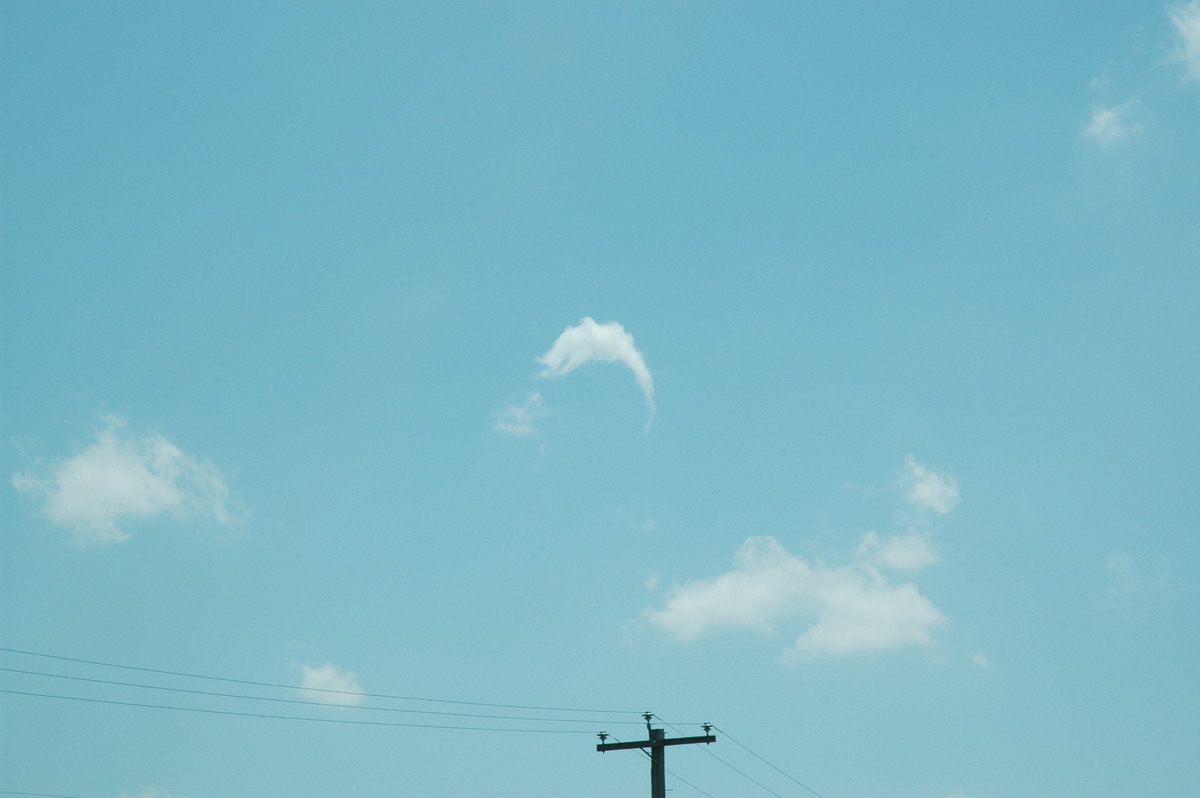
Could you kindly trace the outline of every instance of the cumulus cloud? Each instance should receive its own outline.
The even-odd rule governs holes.
[[[1200,80],[1200,0],[1193,0],[1189,3],[1173,5],[1167,8],[1167,14],[1175,30],[1177,40],[1173,55],[1174,59],[1183,65],[1186,80]]]
[[[544,400],[541,394],[536,391],[528,395],[524,404],[516,404],[510,405],[496,415],[494,429],[501,433],[519,436],[533,435],[537,431],[536,422],[548,412],[544,406]]]
[[[1085,136],[1092,139],[1102,146],[1109,146],[1125,140],[1139,131],[1141,127],[1135,118],[1141,106],[1136,102],[1132,101],[1118,106],[1097,108],[1093,112],[1089,125],[1084,131]]]
[[[953,476],[939,474],[917,462],[910,453],[906,458],[898,482],[905,500],[919,511],[931,511],[940,515],[948,514],[959,502],[959,490],[957,481]]]
[[[835,566],[809,561],[786,551],[773,537],[750,537],[738,548],[732,570],[714,578],[678,585],[671,589],[662,608],[645,610],[646,620],[679,640],[688,641],[714,630],[740,627],[771,635],[782,622],[792,621],[807,624],[785,656],[792,658],[809,654],[849,654],[931,644],[933,631],[949,621],[913,584],[893,584],[884,577],[873,559],[880,547],[865,540],[860,555],[849,565]]]
[[[301,666],[302,674],[301,690],[308,696],[324,703],[347,706],[355,706],[361,703],[364,691],[359,683],[357,674],[352,671],[346,670],[329,663],[317,666],[305,664]]]
[[[905,577],[939,561],[928,519],[929,514],[947,515],[960,501],[957,480],[920,464],[910,453],[897,479],[901,495],[910,510],[899,517],[909,525],[906,533],[882,535],[872,530],[863,535],[847,562],[832,564],[791,554],[771,536],[750,537],[737,549],[732,569],[718,576],[679,584],[669,590],[661,607],[643,610],[644,620],[680,641],[689,641],[716,630],[739,628],[772,635],[781,629],[796,636],[784,659],[816,655],[835,655],[931,645],[934,632],[950,620]]]
[[[135,436],[128,432],[124,418],[110,414],[90,444],[72,456],[43,468],[15,474],[10,482],[18,492],[42,501],[45,514],[54,523],[71,528],[80,544],[122,542],[131,535],[120,525],[130,520],[168,514],[180,518],[197,515],[208,516],[227,526],[236,520],[228,508],[229,492],[221,473],[210,463],[187,454],[161,435]]]
[[[537,360],[545,367],[539,375],[544,378],[563,376],[591,361],[622,363],[632,372],[644,396],[652,415],[655,410],[653,379],[642,354],[635,346],[633,336],[618,322],[599,324],[590,317],[584,317],[578,326],[569,327],[557,338],[550,350]]]

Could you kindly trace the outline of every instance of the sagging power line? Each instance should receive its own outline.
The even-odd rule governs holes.
[[[378,693],[364,693],[326,688],[306,687],[261,681],[207,675],[100,661],[5,647],[0,647],[0,651],[9,653],[75,663],[178,677],[293,690],[303,690],[307,692],[406,701],[413,701],[536,711],[547,712],[581,712],[602,714],[635,715],[638,711],[624,710],[510,704]]]

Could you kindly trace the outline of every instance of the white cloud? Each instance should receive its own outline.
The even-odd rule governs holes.
[[[328,704],[355,706],[361,703],[363,690],[359,684],[357,675],[352,671],[341,669],[334,665],[328,663],[319,666],[301,665],[303,676],[301,688],[307,696]]]
[[[643,393],[652,415],[655,409],[653,380],[642,354],[635,348],[633,336],[618,322],[599,324],[590,317],[584,317],[578,326],[569,327],[557,338],[550,350],[537,360],[545,367],[539,377],[561,377],[590,361],[620,362],[630,369]]]
[[[1141,106],[1134,100],[1121,105],[1106,108],[1102,107],[1094,110],[1089,125],[1084,131],[1084,135],[1094,140],[1102,146],[1109,146],[1125,140],[1141,130],[1141,126],[1134,118]]]
[[[898,482],[906,501],[921,511],[930,511],[943,515],[949,513],[959,502],[959,490],[957,480],[951,476],[943,476],[920,464],[909,454],[899,477]]]
[[[738,549],[733,569],[711,580],[699,580],[672,588],[662,609],[647,609],[644,614],[648,621],[683,642],[713,630],[739,627],[770,635],[778,623],[799,618],[810,625],[797,638],[787,655],[792,658],[806,654],[848,654],[930,644],[932,631],[949,620],[911,584],[892,585],[881,575],[874,562],[861,559],[849,565],[834,567],[790,554],[773,537],[751,537]]]
[[[901,536],[893,535],[882,541],[875,532],[871,531],[865,535],[856,552],[856,556],[861,560],[870,562],[880,567],[904,571],[915,571],[938,561],[929,535],[919,532]]]
[[[1173,55],[1174,59],[1183,65],[1186,79],[1193,80],[1200,79],[1200,0],[1193,0],[1189,3],[1173,5],[1167,8],[1167,15],[1174,27],[1178,38]]]
[[[975,664],[984,669],[988,668],[990,664],[989,660],[983,653],[975,653],[971,659]]]
[[[79,544],[127,541],[129,534],[120,524],[129,519],[151,517],[166,513],[182,518],[189,515],[206,515],[227,526],[235,521],[228,507],[229,493],[221,473],[211,463],[188,455],[162,436],[151,435],[138,438],[128,433],[123,418],[110,414],[92,443],[68,459],[53,463],[39,475],[31,471],[14,475],[11,484],[20,492],[44,501],[44,512],[52,522],[72,528]]]
[[[548,412],[544,407],[544,401],[542,395],[537,392],[532,392],[527,398],[523,405],[510,405],[498,413],[495,420],[495,430],[501,433],[520,436],[533,435],[536,431],[536,422]]]

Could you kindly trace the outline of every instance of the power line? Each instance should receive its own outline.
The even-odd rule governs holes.
[[[584,712],[604,714],[637,714],[636,710],[621,710],[522,705],[482,702],[375,693],[363,693],[325,688],[303,687],[266,682],[206,675],[113,663],[44,653],[5,647],[0,647],[0,652],[4,652],[98,666],[181,677],[274,688],[303,690],[313,692],[410,701],[418,701],[498,708],[551,712]]]
[[[0,688],[0,693],[25,696],[103,704],[218,715],[354,725],[475,731],[552,734],[593,734],[590,730],[506,728],[409,723],[280,715],[190,707],[171,706],[147,703],[30,692]]]
[[[784,798],[781,795],[747,774],[735,766],[715,754],[706,746],[703,750],[718,761],[766,791],[779,798]],[[656,717],[667,726],[679,733],[679,730],[656,715]]]
[[[0,672],[4,672],[141,689],[165,691],[195,695],[313,706],[331,706],[325,702],[217,692],[86,677],[1,667]],[[610,724],[640,725],[638,721],[555,718],[467,713],[386,707],[339,705],[351,709],[366,711],[418,714],[486,719],[531,721],[599,725]],[[350,692],[354,696],[360,697],[367,694]]]
[[[730,736],[727,732],[722,729],[717,729],[727,738],[759,760],[798,785],[819,798],[824,798],[822,795],[790,775],[744,745]]]

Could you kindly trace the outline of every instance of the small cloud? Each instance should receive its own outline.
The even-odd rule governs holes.
[[[790,554],[773,537],[751,537],[738,549],[733,570],[714,578],[672,587],[662,609],[648,609],[643,613],[649,622],[681,641],[692,640],[711,630],[740,627],[764,634],[773,634],[778,623],[798,618],[808,625],[785,656],[790,660],[806,654],[850,654],[930,644],[932,631],[949,620],[911,584],[891,585],[871,562],[861,561],[838,568]]]
[[[1135,118],[1141,111],[1141,105],[1136,101],[1130,101],[1121,105],[1107,108],[1102,107],[1094,110],[1089,125],[1083,132],[1084,136],[1092,139],[1102,146],[1110,146],[1125,140],[1141,130],[1142,126]]]
[[[209,516],[229,527],[236,520],[228,508],[229,492],[221,473],[208,461],[188,455],[161,435],[135,436],[127,432],[125,419],[110,414],[92,443],[72,456],[43,468],[13,475],[11,483],[17,491],[44,502],[43,511],[52,522],[72,528],[76,541],[82,544],[123,542],[131,536],[121,525],[131,519],[154,517],[165,513],[180,518],[191,515]]]
[[[1108,556],[1106,567],[1109,580],[1109,592],[1118,595],[1127,595],[1138,589],[1142,583],[1142,578],[1131,556],[1120,552],[1114,552]]]
[[[1193,0],[1189,3],[1168,6],[1167,14],[1176,32],[1176,45],[1171,57],[1183,66],[1186,80],[1200,80],[1200,0]]]
[[[537,360],[545,367],[538,376],[544,378],[564,376],[589,361],[620,362],[630,369],[642,391],[652,416],[655,411],[653,379],[642,355],[635,346],[633,337],[621,324],[614,322],[599,324],[590,317],[584,317],[578,326],[569,327],[557,338],[550,350]]]
[[[545,409],[542,395],[537,392],[531,392],[523,405],[510,405],[496,415],[494,430],[500,433],[519,436],[529,436],[536,432],[536,421],[549,412]]]
[[[918,463],[911,453],[906,458],[898,482],[906,501],[921,511],[931,511],[941,515],[948,514],[959,502],[959,490],[957,480],[951,476],[943,476]]]
[[[646,579],[644,585],[647,591],[652,592],[657,591],[660,586],[659,576],[655,573],[651,573]]]
[[[357,675],[352,671],[341,669],[334,665],[327,663],[323,665],[315,666],[306,664],[301,666],[303,677],[300,688],[307,696],[328,704],[354,706],[361,704],[363,691],[358,681]]]
[[[989,667],[990,663],[989,659],[983,653],[977,653],[971,657],[972,661],[981,668],[986,669]]]

